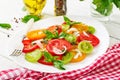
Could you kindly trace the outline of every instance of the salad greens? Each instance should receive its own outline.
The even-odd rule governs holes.
[[[56,60],[56,58],[54,57],[49,53],[45,51],[43,53],[47,62],[53,62],[54,66],[59,69],[64,70],[66,69],[62,66],[64,65],[62,61],[60,60]]]
[[[46,35],[47,36],[46,39],[50,40],[51,39],[60,37],[59,36],[57,31],[56,31],[53,33],[47,30],[44,31],[44,32]]]
[[[82,22],[71,21],[68,17],[64,16],[63,15],[64,21],[65,21],[67,25],[71,26],[72,25],[81,23]]]
[[[69,41],[71,43],[75,43],[76,41],[76,36],[74,36],[74,35],[63,32],[61,32],[59,36],[59,38],[65,38],[65,40]]]
[[[7,23],[0,23],[0,27],[6,29],[10,29],[11,27],[11,25]]]

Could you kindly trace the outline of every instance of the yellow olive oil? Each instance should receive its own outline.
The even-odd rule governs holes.
[[[46,3],[46,0],[23,0],[24,3],[26,8],[29,13],[34,15],[41,16],[42,11]]]

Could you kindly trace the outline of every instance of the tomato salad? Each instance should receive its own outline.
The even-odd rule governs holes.
[[[94,48],[95,47],[100,43],[99,39],[94,35],[95,31],[96,31],[94,27],[87,25],[81,22],[78,22],[70,20],[68,17],[64,16],[63,15],[64,21],[64,22],[59,25],[52,25],[45,29],[40,29],[29,31],[26,35],[26,37],[22,42],[24,46],[23,50],[22,50],[25,55],[25,59],[30,62],[35,63],[41,63],[41,64],[53,66],[59,69],[64,70],[65,70],[64,65],[70,63],[74,63],[79,62],[85,59],[87,55],[88,57],[89,55],[87,54],[91,54]]]

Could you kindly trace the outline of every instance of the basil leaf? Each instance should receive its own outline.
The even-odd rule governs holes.
[[[26,23],[32,18],[33,18],[35,22],[41,19],[37,16],[35,15],[27,15],[22,18],[22,22]]]
[[[63,38],[69,42],[72,43],[76,43],[76,38],[73,34],[69,34],[64,32],[61,32],[59,36],[59,38]]]
[[[56,60],[53,62],[55,67],[61,70],[65,70],[66,69],[62,66],[64,65],[62,61],[58,60]]]
[[[71,22],[71,25],[78,24],[82,23],[81,22],[77,22],[73,21],[75,22]]]
[[[68,17],[64,16],[63,15],[64,21],[67,23],[65,24],[71,25],[71,21]]]
[[[67,33],[63,32],[61,32],[59,36],[59,38],[65,38],[67,35]]]
[[[0,27],[6,29],[10,29],[11,27],[11,25],[7,23],[0,23]]]
[[[67,25],[71,26],[72,25],[82,23],[80,22],[71,21],[68,17],[64,16],[63,16],[64,20],[65,21]]]
[[[48,62],[53,62],[54,66],[59,69],[64,70],[66,69],[62,67],[64,66],[62,65],[64,65],[62,61],[58,60],[57,61],[55,57],[54,57],[49,53],[45,51],[43,52],[44,54],[45,60]]]
[[[45,51],[43,52],[44,54],[44,56],[47,62],[52,62],[53,60],[53,56],[49,53]]]
[[[46,38],[49,39],[58,38],[59,36],[57,31],[56,31],[53,33],[47,30],[45,30],[44,33],[46,34]]]

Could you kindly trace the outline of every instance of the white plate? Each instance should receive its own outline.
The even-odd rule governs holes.
[[[83,68],[91,64],[100,56],[105,53],[105,52],[109,45],[109,37],[108,33],[105,28],[101,23],[97,21],[92,18],[88,17],[74,16],[69,16],[70,19],[75,21],[79,21],[84,23],[88,25],[94,26],[96,30],[95,36],[96,35],[100,40],[100,44],[96,47],[91,55],[87,56],[87,58],[80,62],[76,63],[71,63],[64,66],[67,69],[65,70],[60,70],[52,66],[49,66],[38,63],[32,63],[28,62],[25,60],[23,55],[15,57],[9,56],[11,59],[21,66],[26,68],[38,71],[45,72],[53,73],[60,72],[65,72],[78,69]],[[32,28],[34,29],[43,28],[47,28],[49,26],[57,24],[61,24],[64,21],[62,16],[58,17],[55,17],[41,20],[35,23],[34,27]],[[14,48],[15,43],[14,45],[14,40],[15,39],[11,40],[8,47],[8,51],[7,55],[8,55],[12,52],[10,50],[13,46]]]

